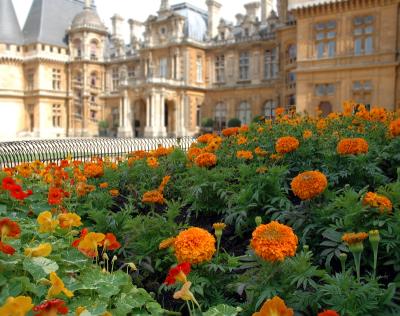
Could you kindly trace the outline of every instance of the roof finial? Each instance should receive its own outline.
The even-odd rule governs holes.
[[[92,5],[92,0],[85,0],[85,7],[83,8],[87,9],[90,9]]]

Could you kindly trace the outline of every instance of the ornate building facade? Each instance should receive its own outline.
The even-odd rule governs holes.
[[[237,14],[235,23],[229,22],[220,16],[221,5],[216,0],[206,0],[207,10],[200,9],[188,3],[170,5],[168,0],[161,0],[159,11],[143,22],[130,19],[126,25],[119,15],[112,16],[112,30],[108,31],[96,12],[95,4],[88,0],[34,0],[23,30],[19,26],[11,0],[0,0],[0,139],[5,140],[20,137],[35,137],[48,138],[70,136],[98,136],[100,127],[106,128],[112,135],[126,137],[156,137],[196,135],[200,130],[202,120],[211,119],[215,130],[223,129],[231,118],[238,118],[244,124],[250,123],[255,116],[273,117],[275,107],[282,106],[313,114],[318,108],[325,114],[340,110],[342,101],[353,99],[357,102],[384,106],[391,110],[400,108],[400,71],[399,62],[400,40],[399,0],[338,0],[332,1],[278,0],[277,11],[273,10],[272,0],[255,1],[245,5],[246,14]],[[126,43],[123,36],[125,25],[130,30],[130,41]]]

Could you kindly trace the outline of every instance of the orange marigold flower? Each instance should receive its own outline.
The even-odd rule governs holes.
[[[146,162],[149,167],[154,169],[158,167],[159,166],[159,162],[158,162],[157,158],[153,157],[148,157],[150,158],[147,158]]]
[[[237,144],[240,145],[246,144],[248,141],[247,137],[240,135],[239,135],[237,139]]]
[[[259,147],[256,147],[254,151],[257,156],[264,157],[268,155],[268,152]]]
[[[168,176],[164,176],[162,181],[158,189],[161,192],[163,192],[165,188],[165,187],[168,183],[170,180],[171,176],[167,175]]]
[[[392,211],[393,205],[392,207],[392,202],[386,197],[377,193],[369,192],[364,196],[363,203],[364,205],[368,205],[372,207],[378,208],[381,213],[385,213],[386,212],[390,214]]]
[[[217,161],[217,157],[215,154],[211,153],[203,153],[196,157],[195,162],[196,165],[200,167],[212,167],[216,165]]]
[[[350,246],[356,244],[362,243],[367,237],[368,239],[368,234],[364,232],[359,232],[361,233],[345,233],[342,237],[342,239],[346,244]]]
[[[104,170],[103,165],[101,161],[97,161],[99,162],[88,162],[84,164],[84,175],[88,178],[98,178],[104,175]]]
[[[359,154],[368,153],[369,146],[366,140],[362,138],[346,138],[348,139],[343,139],[339,142],[337,146],[337,150],[338,154],[343,155],[355,155]]]
[[[196,158],[197,157],[202,153],[202,149],[195,147],[191,147],[188,151],[187,156],[189,160],[193,162]]]
[[[165,202],[164,198],[163,193],[158,190],[152,190],[154,191],[149,191],[144,193],[142,200],[142,203],[147,203],[164,204]]]
[[[109,184],[106,182],[102,183],[98,186],[103,189],[108,188]]]
[[[325,311],[318,313],[318,315],[316,316],[340,316],[336,311],[332,310],[325,310]]]
[[[172,245],[173,247],[176,238],[175,237],[172,237],[168,238],[160,242],[159,246],[159,250],[170,248]]]
[[[270,157],[272,160],[279,160],[283,158],[283,155],[279,154],[271,154]]]
[[[286,137],[282,137],[278,139],[275,145],[276,152],[280,154],[284,154],[292,152],[298,149],[300,143],[299,142],[296,137],[288,136]]]
[[[373,107],[370,112],[370,119],[371,121],[384,122],[387,120],[387,112],[385,108],[375,107]]]
[[[303,133],[303,139],[308,139],[312,137],[313,135],[312,131],[310,130],[305,130]]]
[[[227,137],[238,134],[239,130],[239,128],[237,127],[230,127],[232,128],[227,128],[223,130],[222,131],[222,135],[226,137]]]
[[[278,115],[278,117],[283,115],[285,112],[285,108],[281,107],[279,107],[275,109],[275,113],[277,117]]]
[[[308,171],[300,174],[293,179],[291,183],[291,187],[294,194],[302,200],[309,200],[319,195],[324,192],[328,184],[326,176],[322,173],[318,171]]]
[[[151,154],[154,157],[158,158],[160,157],[167,156],[173,152],[174,148],[172,147],[166,148],[162,146],[160,146],[155,150],[151,151],[150,155]]]
[[[176,238],[174,245],[175,255],[179,263],[186,262],[193,264],[197,264],[210,261],[212,257],[216,251],[215,244],[216,241],[213,235],[212,235],[207,231],[201,228],[193,227],[188,229],[181,232]]]
[[[260,225],[253,231],[252,235],[251,246],[257,255],[263,259],[270,262],[283,261],[288,256],[294,256],[297,248],[298,240],[291,227],[279,223],[275,221],[273,221],[268,224]]]
[[[268,170],[269,169],[265,166],[262,166],[256,169],[256,173],[261,174],[265,174]]]
[[[82,225],[81,218],[80,216],[74,213],[63,213],[58,215],[59,224],[61,228],[67,229],[71,229],[73,227],[79,227]]]
[[[247,124],[242,125],[239,129],[239,133],[244,133],[250,130],[249,129],[249,128]]]
[[[202,135],[197,138],[197,142],[206,144],[210,142],[211,140],[215,138],[215,135],[213,134],[206,134]]]
[[[317,129],[319,130],[323,130],[327,127],[327,123],[325,119],[319,119],[316,125]]]
[[[111,189],[113,190],[109,190],[109,192],[112,197],[116,197],[119,196],[120,193],[118,189]]]
[[[216,151],[220,146],[220,143],[216,141],[216,139],[215,139],[211,141],[210,141],[207,146],[203,148],[204,153],[205,152],[212,153]]]
[[[21,232],[20,227],[17,222],[13,221],[8,218],[4,218],[0,220],[0,235],[1,241],[4,241],[6,237],[11,238],[17,238],[19,237]]]
[[[400,118],[395,120],[390,123],[389,129],[391,136],[396,137],[396,136],[400,136]]]
[[[285,305],[285,303],[280,297],[276,296],[271,299],[267,300],[263,305],[260,311],[253,314],[253,316],[292,316],[295,314],[294,313],[293,309],[289,308]]]
[[[253,155],[251,151],[239,151],[236,153],[236,157],[239,159],[247,160],[251,160],[253,159]]]

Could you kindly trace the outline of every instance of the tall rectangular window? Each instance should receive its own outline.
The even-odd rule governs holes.
[[[160,60],[159,67],[160,69],[159,68],[160,77],[163,78],[167,78],[167,58],[161,58]]]
[[[27,90],[32,91],[34,88],[34,71],[33,69],[29,69],[27,72]]]
[[[130,79],[135,78],[135,67],[133,66],[129,66],[128,69],[128,78]]]
[[[197,82],[201,83],[202,81],[203,83],[203,61],[201,56],[197,56],[196,64],[197,72]]]
[[[248,80],[250,79],[249,76],[250,60],[249,53],[247,52],[241,52],[239,56],[239,80]]]
[[[352,87],[352,97],[357,103],[361,103],[366,105],[370,105],[372,100],[372,82],[369,80],[357,80],[359,81],[354,81]]]
[[[61,105],[59,104],[53,104],[52,109],[52,123],[53,127],[57,128],[61,127],[61,115],[62,117],[61,109]]]
[[[361,17],[355,17],[353,20],[353,26],[354,48],[354,55],[371,54],[373,51],[373,40],[374,26],[373,24],[374,20],[374,16],[365,16]]]
[[[221,56],[217,56],[215,60],[215,78],[217,83],[223,83],[225,80],[225,59],[224,55],[219,55]]]
[[[52,69],[52,86],[53,90],[61,90],[61,70],[59,69]]]
[[[318,59],[329,57],[330,58],[336,56],[336,45],[337,25],[336,21],[330,21],[326,22],[322,22],[315,25],[315,39],[316,55]]]
[[[119,69],[117,68],[113,68],[112,71],[112,90],[114,91],[118,90],[119,86]]]
[[[276,47],[272,49],[268,50],[265,51],[264,58],[264,79],[268,80],[273,79],[277,77],[279,72],[279,61]]]

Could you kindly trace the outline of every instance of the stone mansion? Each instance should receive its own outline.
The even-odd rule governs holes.
[[[205,0],[208,10],[203,10],[189,3],[170,5],[169,0],[160,0],[160,10],[143,22],[131,19],[126,22],[117,14],[112,17],[112,29],[108,30],[98,16],[94,0],[34,0],[23,29],[19,26],[12,0],[0,0],[0,140],[11,140],[20,137],[38,137],[42,138],[95,136],[99,135],[99,126],[107,129],[110,135],[125,137],[156,137],[197,135],[204,120],[212,121],[215,131],[224,128],[230,119],[237,118],[244,124],[250,123],[255,116],[273,117],[277,105],[313,114],[320,108],[324,116],[333,111],[340,111],[342,102],[348,100],[385,107],[391,110],[400,109],[400,0],[278,0],[277,10],[273,9],[272,0],[258,0],[245,5],[245,14],[236,14],[236,21],[228,21],[220,15],[221,4],[214,0]],[[130,29],[130,40],[125,43],[123,33],[125,27]]]

